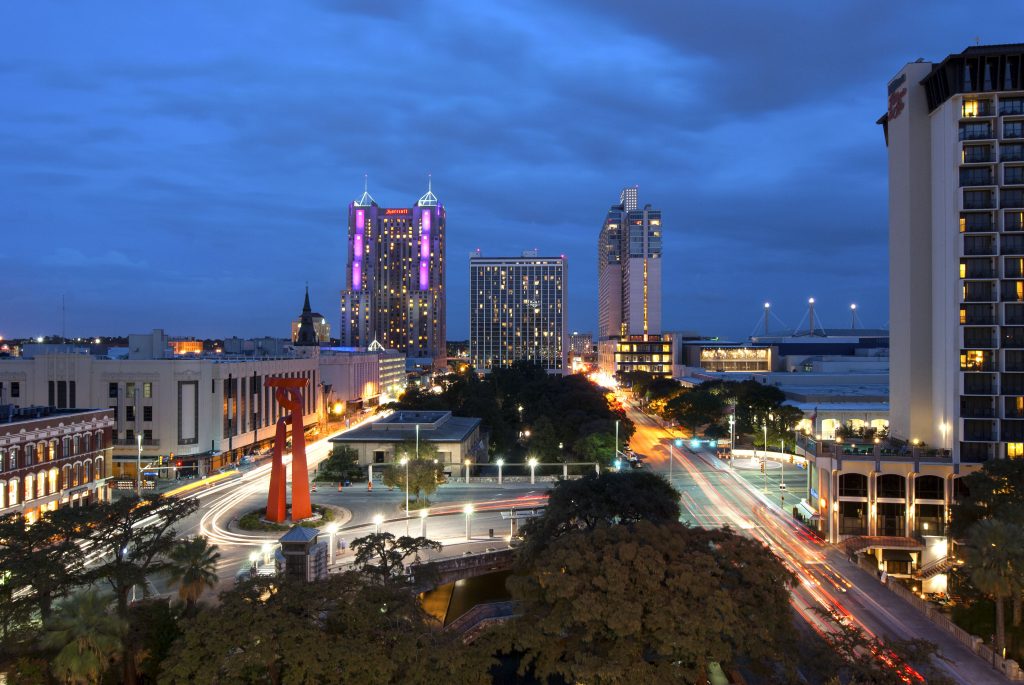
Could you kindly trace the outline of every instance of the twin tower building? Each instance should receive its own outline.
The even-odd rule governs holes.
[[[446,211],[428,184],[428,190],[412,207],[382,208],[367,191],[348,207],[346,287],[341,294],[341,341],[344,346],[367,347],[373,342],[405,353],[408,366],[446,368]],[[567,373],[568,337],[567,308],[568,263],[566,256],[543,257],[533,250],[516,257],[483,257],[478,249],[470,259],[470,363],[481,372],[519,360],[532,360],[552,373]],[[648,207],[638,209],[636,187],[623,189],[619,204],[610,209],[599,236],[599,347],[602,365],[607,371],[640,369],[668,373],[671,368],[669,341],[661,336],[661,212]]]

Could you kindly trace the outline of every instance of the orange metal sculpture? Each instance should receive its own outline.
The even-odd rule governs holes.
[[[308,380],[299,378],[280,378],[272,377],[265,380],[267,386],[276,388],[276,399],[288,413],[277,420],[270,484],[265,518],[269,521],[282,522],[287,519],[286,490],[286,468],[283,462],[283,455],[287,434],[287,421],[292,421],[292,503],[291,520],[298,521],[312,516],[305,449],[303,419],[303,389]]]

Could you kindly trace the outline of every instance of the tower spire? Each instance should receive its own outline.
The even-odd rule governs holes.
[[[364,172],[364,192],[360,198],[354,202],[355,206],[362,207],[368,207],[376,204],[375,200],[368,192],[368,174]]]
[[[437,198],[432,192],[432,174],[428,173],[428,188],[427,193],[422,196],[417,202],[417,205],[421,207],[436,206],[440,203]]]

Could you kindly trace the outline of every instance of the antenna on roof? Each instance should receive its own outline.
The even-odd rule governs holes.
[[[364,172],[364,193],[368,193],[368,174]]]

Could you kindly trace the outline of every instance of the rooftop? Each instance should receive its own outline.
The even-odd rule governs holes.
[[[418,431],[419,440],[429,442],[461,442],[477,430],[482,420],[478,418],[453,416],[449,411],[399,411],[375,422],[352,429],[332,438],[331,442],[343,443],[352,442],[398,442],[416,439]]]

